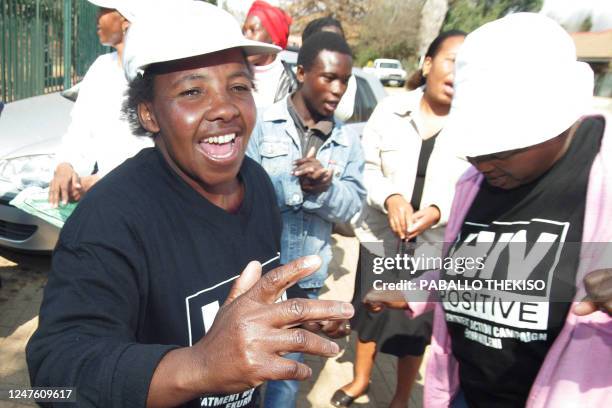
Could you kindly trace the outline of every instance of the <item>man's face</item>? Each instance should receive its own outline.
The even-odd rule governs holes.
[[[234,183],[244,157],[246,147],[255,122],[255,107],[252,95],[252,76],[241,51],[234,49],[162,64],[154,69],[153,100],[139,105],[139,117],[145,128],[153,133],[158,133],[156,143],[172,167],[191,185],[197,189],[201,188],[205,191],[216,191],[229,183]]]
[[[300,91],[308,108],[313,115],[321,117],[328,117],[332,116],[346,90],[352,71],[352,60],[351,56],[337,52],[326,50],[322,50],[318,55],[310,69],[305,70],[303,66],[298,66],[296,75],[301,86]]]
[[[558,159],[564,155],[567,149],[567,131],[565,133],[557,137],[542,143],[525,148],[508,151],[484,156],[470,157],[468,159],[484,176],[487,183],[491,186],[509,190],[531,182],[542,175],[552,167]]]
[[[119,12],[113,9],[101,8],[98,10],[97,21],[97,34],[102,45],[109,46],[114,46],[123,41],[123,32],[124,28],[127,28],[128,23]]]

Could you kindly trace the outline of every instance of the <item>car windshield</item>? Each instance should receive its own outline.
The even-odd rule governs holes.
[[[394,69],[401,68],[400,64],[398,63],[388,62],[384,62],[380,64],[381,69],[382,68],[387,68]]]

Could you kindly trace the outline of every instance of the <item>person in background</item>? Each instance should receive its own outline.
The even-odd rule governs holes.
[[[260,165],[244,156],[257,114],[252,95],[252,73],[245,56],[278,51],[278,47],[245,39],[233,16],[221,9],[202,1],[152,2],[146,18],[133,23],[125,45],[124,68],[130,83],[125,112],[139,134],[151,135],[156,147],[144,149],[103,178],[82,200],[60,233],[41,307],[39,325],[26,349],[31,385],[38,387],[73,386],[78,407],[256,407],[255,388],[268,379],[306,380],[313,372],[304,364],[281,357],[286,353],[299,351],[324,356],[338,355],[339,345],[298,327],[303,323],[325,321],[329,334],[354,313],[349,303],[303,299],[281,300],[287,288],[322,265],[319,256],[304,257],[279,268],[281,221],[272,184]]]
[[[364,175],[364,183],[368,192],[367,202],[356,225],[355,232],[361,244],[353,303],[356,308],[356,314],[351,323],[358,336],[353,380],[335,392],[331,400],[334,405],[340,407],[349,406],[355,398],[367,392],[376,353],[380,351],[397,357],[397,384],[390,408],[405,408],[423,355],[431,336],[431,314],[409,321],[401,311],[387,310],[379,314],[370,313],[361,302],[373,277],[364,260],[373,256],[394,257],[405,241],[414,240],[418,243],[427,243],[438,247],[439,253],[454,191],[454,185],[469,165],[452,154],[452,140],[440,133],[445,123],[453,95],[454,62],[456,54],[466,35],[463,31],[449,31],[440,34],[431,44],[426,52],[423,67],[419,74],[419,88],[410,92],[386,98],[377,106],[365,128],[362,140],[366,161]]]
[[[410,316],[435,308],[432,342],[424,384],[424,407],[612,407],[612,380],[610,373],[612,334],[612,140],[609,118],[586,114],[593,105],[593,72],[586,63],[577,61],[574,41],[558,23],[539,13],[516,13],[486,24],[468,35],[456,59],[455,95],[445,130],[457,143],[455,151],[473,165],[459,180],[445,235],[445,255],[450,259],[485,259],[484,264],[459,269],[456,262],[420,278],[426,283],[463,283],[462,301],[456,302],[457,291],[440,291],[437,297],[432,292],[427,303],[414,292],[370,292],[365,299],[374,310],[386,306],[407,308]],[[521,280],[542,280],[545,289],[520,290]],[[478,289],[477,280],[493,280],[496,290]]]
[[[334,113],[334,117],[338,120],[345,122],[350,119],[353,115],[355,98],[357,89],[357,82],[354,75],[351,75],[346,90],[339,103]],[[333,32],[345,38],[345,34],[340,21],[332,17],[323,17],[311,21],[307,25],[302,34],[302,44],[312,35],[322,31]]]
[[[282,99],[289,93],[294,91],[296,85],[294,75],[289,66],[283,63],[276,54],[271,53],[249,57],[249,61],[253,66],[255,78],[255,89],[253,93],[258,110],[262,110]],[[243,33],[247,39],[278,45],[281,49],[286,49],[292,18],[279,8],[272,6],[265,1],[255,0],[248,12],[243,27]]]
[[[362,183],[363,155],[359,137],[341,122],[334,121],[333,113],[346,89],[351,73],[352,61],[351,50],[343,38],[335,33],[321,32],[310,36],[300,50],[298,57],[297,77],[299,84],[298,90],[260,114],[247,151],[248,155],[263,166],[272,181],[283,220],[281,247],[281,263],[285,264],[304,255],[319,255],[324,260],[321,269],[299,282],[300,288],[312,299],[316,298],[327,277],[332,254],[330,241],[333,222],[348,222],[360,209],[366,193]],[[299,384],[295,381],[271,381],[266,385],[265,406],[270,408],[283,407],[294,407]],[[302,361],[301,353],[285,356]]]
[[[101,178],[125,160],[144,148],[152,145],[150,138],[134,136],[127,121],[121,114],[123,98],[128,86],[122,68],[122,59],[125,35],[131,23],[144,11],[137,0],[87,0],[99,7],[97,22],[97,33],[101,44],[115,48],[114,52],[99,56],[90,67],[80,84],[78,98],[71,112],[71,122],[67,131],[62,140],[60,149],[57,156],[57,165],[49,187],[49,202],[54,206],[72,201],[79,201],[88,190]]]

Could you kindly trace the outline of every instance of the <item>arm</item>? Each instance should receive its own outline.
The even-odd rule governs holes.
[[[395,186],[391,179],[387,178],[383,173],[381,155],[381,146],[388,114],[385,101],[382,101],[375,109],[370,119],[364,128],[362,142],[365,160],[364,173],[364,183],[367,189],[367,200],[368,204],[382,212],[387,213],[385,202],[392,195],[402,195],[402,190]]]
[[[246,155],[261,165],[262,159],[259,150],[260,141],[262,137],[261,121],[259,117],[258,119],[252,133],[248,143],[246,151]]]
[[[405,310],[407,315],[411,318],[414,318],[433,309],[437,300],[436,294],[426,289],[426,284],[439,278],[439,271],[431,270],[419,277],[411,280],[416,285],[414,290],[405,291],[393,290],[379,290],[371,289],[364,297],[363,302],[370,311],[378,313],[385,308]],[[424,284],[423,289],[419,289],[422,281]]]
[[[460,178],[470,166],[468,162],[455,156],[452,150],[452,146],[451,136],[442,131],[438,137],[428,165],[426,177],[421,204],[421,208],[426,208],[430,206],[435,206],[439,212],[439,218],[432,226],[431,228],[444,227],[448,221],[455,192],[455,187]]]
[[[83,405],[100,406],[144,406],[150,381],[157,364],[166,353],[177,346],[140,344],[134,339],[140,310],[138,300],[140,296],[137,282],[128,263],[111,248],[94,248],[88,245],[70,247],[60,244],[54,256],[53,265],[41,310],[39,328],[26,347],[32,386],[72,386],[76,388],[77,398]]]
[[[92,150],[91,135],[92,127],[96,126],[98,118],[97,111],[99,87],[104,85],[104,65],[107,59],[99,57],[88,70],[80,84],[78,97],[71,112],[71,121],[66,132],[62,138],[61,144],[56,156],[57,165],[64,163],[70,164],[78,175],[89,175],[93,171],[96,160],[96,152]]]

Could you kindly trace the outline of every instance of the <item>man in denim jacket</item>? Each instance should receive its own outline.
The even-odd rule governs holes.
[[[281,245],[281,263],[285,264],[303,255],[317,254],[322,257],[323,263],[320,270],[300,281],[299,285],[310,298],[316,298],[327,276],[328,267],[332,255],[330,243],[332,224],[347,222],[359,211],[366,194],[362,181],[364,159],[359,137],[340,122],[334,121],[333,114],[347,86],[351,74],[352,62],[351,51],[344,39],[335,33],[321,32],[312,36],[303,44],[298,57],[297,77],[299,85],[298,90],[270,107],[259,115],[258,123],[250,139],[247,154],[263,166],[272,180],[283,221]],[[298,382],[268,382],[265,407],[294,407]],[[301,356],[289,356],[298,360]]]

